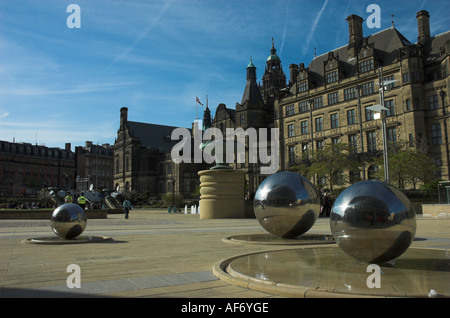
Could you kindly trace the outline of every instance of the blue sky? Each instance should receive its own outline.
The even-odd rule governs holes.
[[[424,9],[430,12],[431,35],[435,35],[450,30],[450,2],[445,0],[364,1],[358,0],[138,0],[121,1],[107,0],[0,0],[0,140],[44,144],[50,147],[63,147],[66,142],[72,143],[72,149],[88,140],[98,144],[113,143],[119,126],[119,109],[126,105],[129,110],[129,120],[181,127],[190,127],[196,116],[196,96],[205,104],[208,94],[209,107],[213,113],[220,102],[232,108],[241,100],[246,80],[246,68],[251,56],[257,69],[257,78],[261,80],[273,37],[285,73],[289,78],[289,64],[310,63],[314,56],[314,48],[319,55],[348,43],[348,25],[344,18],[354,13],[367,20],[371,13],[366,11],[369,4],[378,4],[381,14],[381,28],[369,28],[364,21],[364,36],[369,35],[390,27],[393,13],[395,27],[413,43],[417,41],[416,12]],[[72,12],[65,12],[70,3],[80,6],[81,28],[68,28],[66,22]],[[198,113],[201,118],[203,109],[199,104]]]

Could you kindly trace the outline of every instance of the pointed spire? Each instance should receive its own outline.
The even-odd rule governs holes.
[[[256,68],[253,63],[252,60],[252,55],[250,58],[250,62],[247,67],[248,68]]]
[[[202,130],[205,131],[211,127],[211,114],[207,103],[206,108],[204,111],[202,125]]]
[[[256,81],[256,68],[253,63],[252,61],[252,57],[250,57],[250,62],[247,67],[247,81],[241,103],[242,104],[246,101],[250,101],[250,102],[255,104],[260,100],[262,100],[258,85]]]
[[[272,36],[272,47],[270,51],[271,53],[271,55],[276,55],[276,51],[277,51],[274,46],[274,39]]]
[[[256,68],[252,62],[252,57],[250,57],[250,62],[247,67],[247,81],[250,80],[256,80]]]

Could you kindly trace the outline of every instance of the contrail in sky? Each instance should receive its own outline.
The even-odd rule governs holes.
[[[141,32],[139,36],[135,38],[133,42],[129,45],[127,49],[114,60],[113,64],[125,57],[129,52],[133,50],[136,45],[146,36],[149,31],[153,29],[173,2],[175,0],[170,0],[166,2],[162,8],[155,19],[151,21],[147,27]]]
[[[282,38],[282,41],[280,49],[280,54],[278,55],[282,56],[282,52],[285,40],[286,33],[287,29],[287,25],[288,17],[289,7],[291,0],[289,0],[286,5],[285,22]]]
[[[306,54],[306,52],[309,48],[309,45],[313,35],[316,27],[321,17],[321,16],[325,9],[327,5],[329,0],[326,0],[323,5],[315,19],[313,23],[313,25],[311,31],[308,36],[306,45],[305,46],[303,50],[303,54]]]

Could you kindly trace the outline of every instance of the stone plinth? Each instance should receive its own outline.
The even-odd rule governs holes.
[[[245,178],[245,172],[231,169],[219,169],[215,170],[204,170],[199,172],[200,180],[200,219],[225,218],[245,218],[245,212],[244,190]]]
[[[444,217],[449,217],[450,215],[450,204],[422,204],[422,213],[424,217],[431,217],[435,218]]]

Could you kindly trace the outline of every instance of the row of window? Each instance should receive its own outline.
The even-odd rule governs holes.
[[[346,110],[346,125],[353,125],[357,123],[356,116],[356,108]],[[339,112],[335,112],[330,114],[330,119],[331,129],[335,129],[340,127],[339,120]],[[387,118],[395,115],[394,104],[394,100],[385,101],[385,106],[387,109],[386,114]],[[314,124],[315,132],[323,131],[323,117],[321,116],[314,119]],[[301,135],[309,133],[308,126],[309,128],[309,119],[305,119],[300,122],[300,131]],[[369,121],[374,120],[374,112],[367,108],[373,105],[365,106],[365,122]],[[287,124],[288,133],[288,137],[295,137],[295,127],[294,123]]]
[[[16,172],[19,174],[24,174],[24,173],[28,175],[34,174],[35,176],[39,175],[44,176],[44,175],[51,176],[58,176],[60,172],[58,170],[54,169],[50,170],[42,169],[33,169],[30,167],[17,167],[14,165],[4,165],[3,170],[4,174],[15,174]],[[60,173],[63,175],[70,175],[70,173],[64,170]]]
[[[368,152],[377,152],[377,145],[376,132],[377,131],[374,130],[366,132],[366,143]],[[358,134],[350,134],[347,136],[348,140],[347,141],[352,153],[357,153],[359,148],[358,147]],[[387,141],[395,144],[398,140],[397,135],[397,127],[388,127],[386,131],[387,133]],[[307,157],[310,149],[310,142],[302,143],[302,155]],[[324,139],[319,139],[321,140],[316,140],[315,145],[315,150],[323,150],[324,146]],[[289,146],[289,161],[295,160],[295,146]],[[331,140],[332,144],[337,144],[341,142],[341,137],[332,137]]]
[[[71,159],[74,158],[74,154],[65,150],[44,148],[45,147],[39,147],[25,146],[22,144],[18,144],[5,142],[0,144],[0,151],[16,153],[20,154],[37,156],[51,158],[59,158],[60,155],[62,159],[63,158],[67,158]]]
[[[324,106],[323,96],[314,98],[311,102],[307,101],[299,102],[299,113],[309,111],[309,103],[312,103],[312,109],[316,109],[320,108]],[[360,96],[363,97],[372,94],[376,92],[375,87],[375,81],[370,81],[372,82],[365,83],[359,86],[360,92]],[[352,100],[357,98],[357,87],[352,87],[343,90],[344,101]],[[338,91],[327,94],[327,105],[332,105],[336,104],[340,102],[339,96],[339,92]],[[290,105],[286,107],[285,113],[287,117],[295,114],[295,105]],[[302,91],[306,91],[308,86],[306,81],[305,81],[298,84],[299,91],[300,93],[300,87]],[[395,82],[392,82],[385,86],[391,88],[395,87]],[[395,76],[390,76],[385,78],[385,80],[393,80]]]
[[[377,152],[377,144],[376,131],[374,130],[366,132],[366,147],[367,152]],[[442,144],[442,136],[440,123],[431,124],[432,145],[438,145]],[[359,149],[358,142],[358,133],[347,135],[348,140],[347,141],[352,153],[357,153]],[[398,140],[396,127],[387,127],[386,131],[386,135],[388,142],[395,144]],[[291,164],[295,163],[296,157],[296,146],[288,146],[288,153],[289,163]],[[310,142],[305,142],[301,144],[302,156],[304,158],[308,158],[310,149]],[[323,150],[324,146],[324,139],[315,140],[315,150]],[[409,134],[408,137],[409,146],[414,147],[414,139],[413,134]],[[341,142],[341,137],[332,137],[331,140],[332,144],[337,144]]]
[[[362,61],[359,64],[359,69],[360,73],[363,73],[371,71],[375,68],[374,67],[373,59],[370,59]],[[326,83],[328,84],[336,82],[339,80],[338,72],[339,71],[335,70],[325,74]],[[301,87],[304,89],[304,85]],[[301,92],[306,91],[304,90]]]

